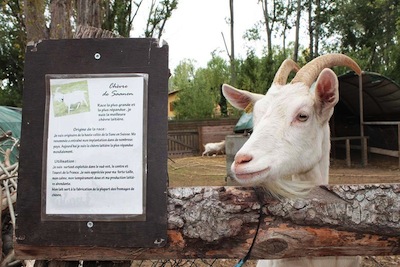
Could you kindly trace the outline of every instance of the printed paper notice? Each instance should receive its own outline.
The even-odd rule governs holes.
[[[140,215],[144,213],[144,155],[143,132],[145,120],[145,79],[143,75],[109,76],[96,76],[92,75],[87,78],[62,78],[50,76],[49,81],[50,98],[49,105],[47,149],[46,204],[45,210],[47,215],[74,214],[93,214]]]

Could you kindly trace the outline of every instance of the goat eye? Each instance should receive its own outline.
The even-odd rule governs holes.
[[[297,120],[301,122],[303,122],[307,121],[309,117],[308,115],[303,113],[299,113],[297,116]]]

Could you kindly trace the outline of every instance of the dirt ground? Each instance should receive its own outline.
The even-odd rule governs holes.
[[[168,163],[169,187],[198,186],[217,186],[226,185],[226,159],[224,155],[210,157],[197,157],[175,158],[169,159]],[[351,167],[347,167],[344,159],[335,159],[331,160],[330,177],[330,183],[334,184],[379,183],[400,183],[400,177],[399,162],[397,158],[374,155],[369,155],[368,164],[366,167],[362,167],[358,158],[354,157]],[[377,257],[373,256],[363,257],[363,267],[389,267],[400,266],[400,256],[383,256]],[[235,260],[214,261],[213,266],[234,266]],[[245,266],[254,266],[255,262],[251,261]]]
[[[226,173],[226,159],[224,155],[210,157],[198,157],[170,158],[168,162],[168,169],[170,184],[171,187],[184,186],[215,186],[226,185],[225,181]],[[354,159],[350,168],[346,166],[345,160],[341,159],[335,159],[331,160],[330,175],[330,183],[334,184],[371,183],[400,183],[400,179],[399,162],[397,158],[374,155],[369,155],[368,164],[365,168],[361,166],[360,160]]]

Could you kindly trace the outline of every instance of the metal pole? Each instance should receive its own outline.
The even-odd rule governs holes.
[[[351,152],[350,139],[346,139],[345,141],[346,153],[346,165],[349,167],[351,167]]]
[[[364,113],[363,106],[363,95],[362,76],[363,72],[361,72],[361,73],[359,76],[359,98],[360,118],[360,126],[361,146],[361,154],[362,164],[364,167],[368,164],[367,151],[367,146],[366,139],[364,136],[364,120],[363,111]]]

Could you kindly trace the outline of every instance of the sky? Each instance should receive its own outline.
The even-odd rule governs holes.
[[[173,71],[180,61],[186,59],[192,59],[196,61],[195,67],[206,67],[207,62],[211,59],[211,53],[215,50],[220,51],[219,55],[228,61],[228,57],[221,33],[221,31],[224,35],[229,50],[230,48],[230,27],[227,21],[230,17],[229,0],[179,0],[177,9],[173,11],[171,18],[167,21],[164,33],[162,38],[169,44],[169,68]],[[252,28],[258,21],[262,20],[262,9],[257,0],[235,0],[234,6],[235,46],[235,58],[244,58],[246,55],[246,44],[255,47],[259,54],[264,44],[261,42],[248,44],[243,38],[243,35],[247,29]],[[137,37],[139,33],[143,33],[144,25],[142,26],[134,22],[135,27],[133,32],[132,37]],[[146,21],[145,16],[148,11],[141,8],[142,13],[138,13],[138,21]],[[139,17],[143,15],[143,19]]]

